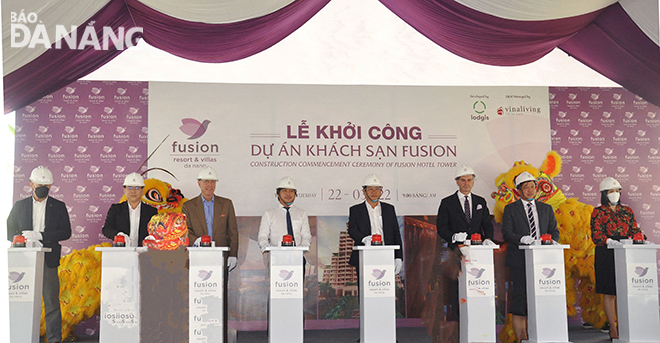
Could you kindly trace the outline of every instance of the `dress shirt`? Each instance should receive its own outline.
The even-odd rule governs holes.
[[[382,211],[381,206],[379,201],[377,206],[372,208],[372,206],[367,202],[365,202],[365,205],[369,214],[371,226],[371,234],[379,234],[383,238],[383,230]]]
[[[209,201],[205,200],[204,197],[201,197],[204,209],[206,223],[207,229],[207,235],[213,237],[212,232],[213,228],[213,224],[214,202],[214,197]]]
[[[269,246],[279,246],[282,240],[283,235],[287,235],[286,209],[281,205],[263,212],[258,235],[258,244],[262,250]],[[311,243],[311,234],[308,217],[304,210],[295,206],[290,206],[290,212],[295,242],[297,246],[304,246],[309,247]]]
[[[46,209],[47,197],[40,202],[36,201],[33,196],[32,200],[33,206],[32,211],[32,215],[33,231],[44,232],[45,228],[45,213]]]
[[[129,203],[128,205],[129,212],[130,232],[130,241],[128,246],[133,247],[137,247],[138,245],[139,226],[140,218],[141,205],[141,201],[134,210]]]

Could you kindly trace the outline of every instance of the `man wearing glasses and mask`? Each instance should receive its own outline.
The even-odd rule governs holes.
[[[382,236],[383,245],[398,245],[402,247],[401,237],[397,218],[394,206],[380,201],[382,194],[382,186],[380,178],[375,174],[370,174],[365,177],[362,187],[365,198],[365,202],[352,206],[349,211],[348,233],[354,241],[354,246],[365,245],[369,245],[372,239],[372,235],[377,234]],[[402,248],[395,250],[395,274],[399,274],[402,268]],[[349,264],[355,267],[359,278],[359,260],[358,251],[354,250],[350,256]]]
[[[60,307],[58,267],[60,263],[61,247],[59,242],[69,239],[71,235],[71,228],[69,216],[64,202],[58,200],[48,196],[50,188],[54,181],[52,172],[44,166],[38,166],[30,173],[30,186],[34,192],[32,196],[16,202],[13,207],[7,220],[7,227],[8,239],[11,241],[15,235],[23,235],[29,244],[31,241],[34,245],[52,249],[51,252],[45,252],[42,296],[44,304],[46,329],[46,337],[49,342],[62,342],[61,328],[62,318]]]
[[[107,214],[104,226],[102,228],[102,232],[104,236],[113,240],[115,236],[120,235],[125,237],[126,247],[139,247],[143,246],[143,241],[148,234],[147,226],[152,216],[158,213],[157,209],[141,201],[145,184],[141,175],[134,172],[126,176],[123,185],[123,191],[127,201],[116,204],[112,204]]]

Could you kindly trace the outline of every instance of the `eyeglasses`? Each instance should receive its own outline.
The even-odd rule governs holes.
[[[145,187],[137,186],[124,186],[125,189],[132,190],[140,190],[144,188]]]
[[[373,191],[382,191],[382,187],[367,187],[366,190],[370,192]]]

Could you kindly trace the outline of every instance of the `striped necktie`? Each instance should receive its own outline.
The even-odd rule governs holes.
[[[528,218],[530,226],[530,233],[532,238],[537,239],[537,230],[534,218],[534,216],[531,202],[530,202],[526,205],[528,206],[527,211]]]

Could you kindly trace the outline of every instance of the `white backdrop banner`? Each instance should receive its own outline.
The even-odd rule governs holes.
[[[149,161],[149,166],[167,169],[177,177],[178,181],[159,171],[153,171],[148,175],[176,184],[188,199],[200,194],[195,180],[200,167],[211,166],[220,174],[216,194],[232,198],[238,216],[259,216],[274,204],[275,185],[280,178],[289,175],[295,180],[298,190],[297,204],[311,215],[346,215],[349,206],[363,200],[360,183],[367,174],[375,173],[381,177],[384,187],[383,200],[395,204],[399,215],[435,215],[440,199],[455,191],[454,173],[457,167],[465,163],[475,170],[478,178],[473,191],[487,199],[492,210],[490,193],[494,188],[493,181],[498,174],[509,169],[514,161],[524,159],[536,166],[551,147],[548,95],[548,87],[442,87],[207,84],[151,82],[149,86],[149,152],[166,139]]]

